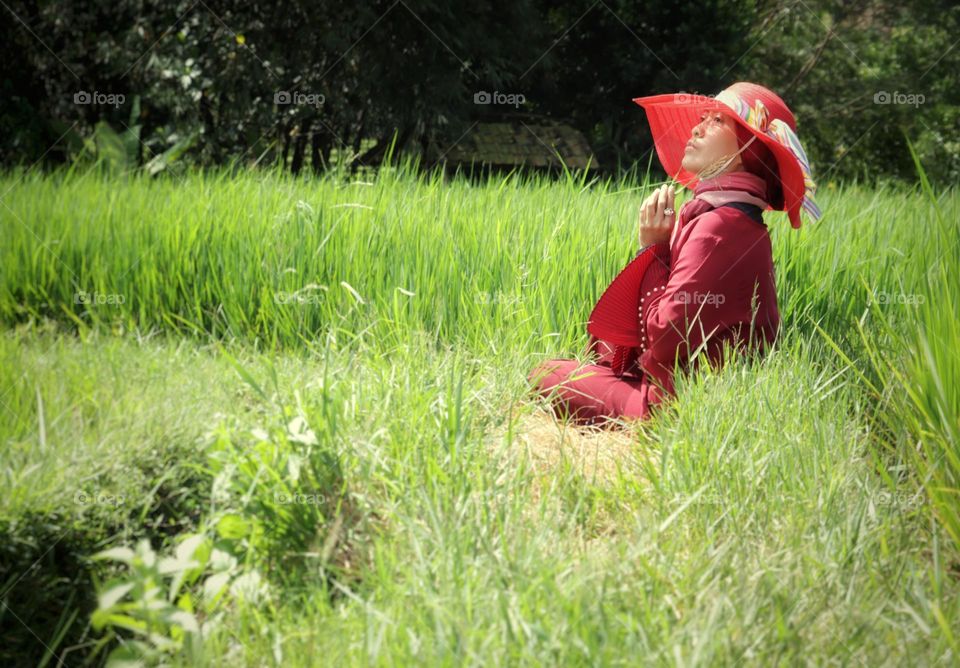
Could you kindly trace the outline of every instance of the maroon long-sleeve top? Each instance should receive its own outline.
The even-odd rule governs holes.
[[[774,341],[780,325],[769,231],[760,220],[733,206],[721,206],[698,215],[676,231],[670,243],[656,244],[643,252],[656,254],[641,280],[640,345],[626,351],[620,346],[619,355],[626,355],[622,392],[634,394],[614,397],[608,385],[603,388],[606,395],[622,414],[646,418],[653,407],[674,391],[673,372],[675,359],[684,367],[702,351],[713,364],[723,364],[723,344],[728,343],[738,349],[745,347],[762,349]],[[600,353],[599,364],[609,366],[618,352],[615,346],[591,336],[590,349]]]

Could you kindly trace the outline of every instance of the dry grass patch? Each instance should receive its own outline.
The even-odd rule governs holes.
[[[619,475],[639,476],[643,473],[639,458],[650,456],[641,437],[635,429],[607,428],[577,425],[569,421],[559,419],[551,412],[539,406],[515,406],[511,419],[496,427],[489,436],[488,444],[505,465],[505,472],[516,471],[518,466],[525,465],[533,480],[532,500],[539,500],[541,488],[557,475],[569,470],[581,476],[589,483],[605,486],[615,483]],[[508,430],[512,421],[512,432],[508,443]]]

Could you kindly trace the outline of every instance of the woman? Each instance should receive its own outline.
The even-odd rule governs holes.
[[[646,110],[660,163],[679,183],[694,188],[694,197],[674,216],[675,186],[661,185],[641,204],[639,226],[640,253],[610,284],[590,315],[588,355],[597,355],[595,363],[583,365],[576,360],[551,359],[528,374],[537,393],[550,399],[557,415],[588,424],[623,418],[644,419],[674,391],[674,369],[695,366],[700,353],[716,366],[723,363],[725,345],[741,351],[766,349],[776,339],[779,323],[770,237],[761,213],[768,209],[787,211],[792,227],[799,228],[801,208],[815,221],[820,217],[809,163],[797,136],[794,116],[778,95],[758,84],[737,82],[714,97],[684,94],[648,96],[633,100]]]

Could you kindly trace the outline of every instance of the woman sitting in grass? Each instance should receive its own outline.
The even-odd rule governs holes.
[[[539,395],[549,398],[557,415],[588,424],[620,418],[648,419],[654,407],[674,392],[673,374],[704,353],[712,365],[723,364],[725,345],[736,351],[764,350],[775,340],[780,325],[770,237],[761,212],[768,209],[787,211],[792,227],[799,228],[801,208],[814,220],[820,217],[809,163],[797,137],[795,117],[780,97],[758,84],[737,82],[714,97],[685,94],[665,94],[634,99],[647,112],[658,156],[665,170],[683,185],[694,188],[694,196],[675,217],[675,186],[661,185],[641,204],[639,226],[640,252],[605,291],[590,315],[588,355],[597,363],[583,364],[573,359],[552,359],[536,367],[528,377]]]

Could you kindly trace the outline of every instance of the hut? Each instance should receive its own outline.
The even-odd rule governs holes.
[[[583,133],[562,121],[535,114],[516,112],[473,122],[459,138],[446,146],[432,142],[427,147],[427,164],[443,163],[447,172],[465,171],[469,172],[506,171],[517,169],[540,171],[562,171],[564,166],[570,170],[598,170],[597,161]]]

